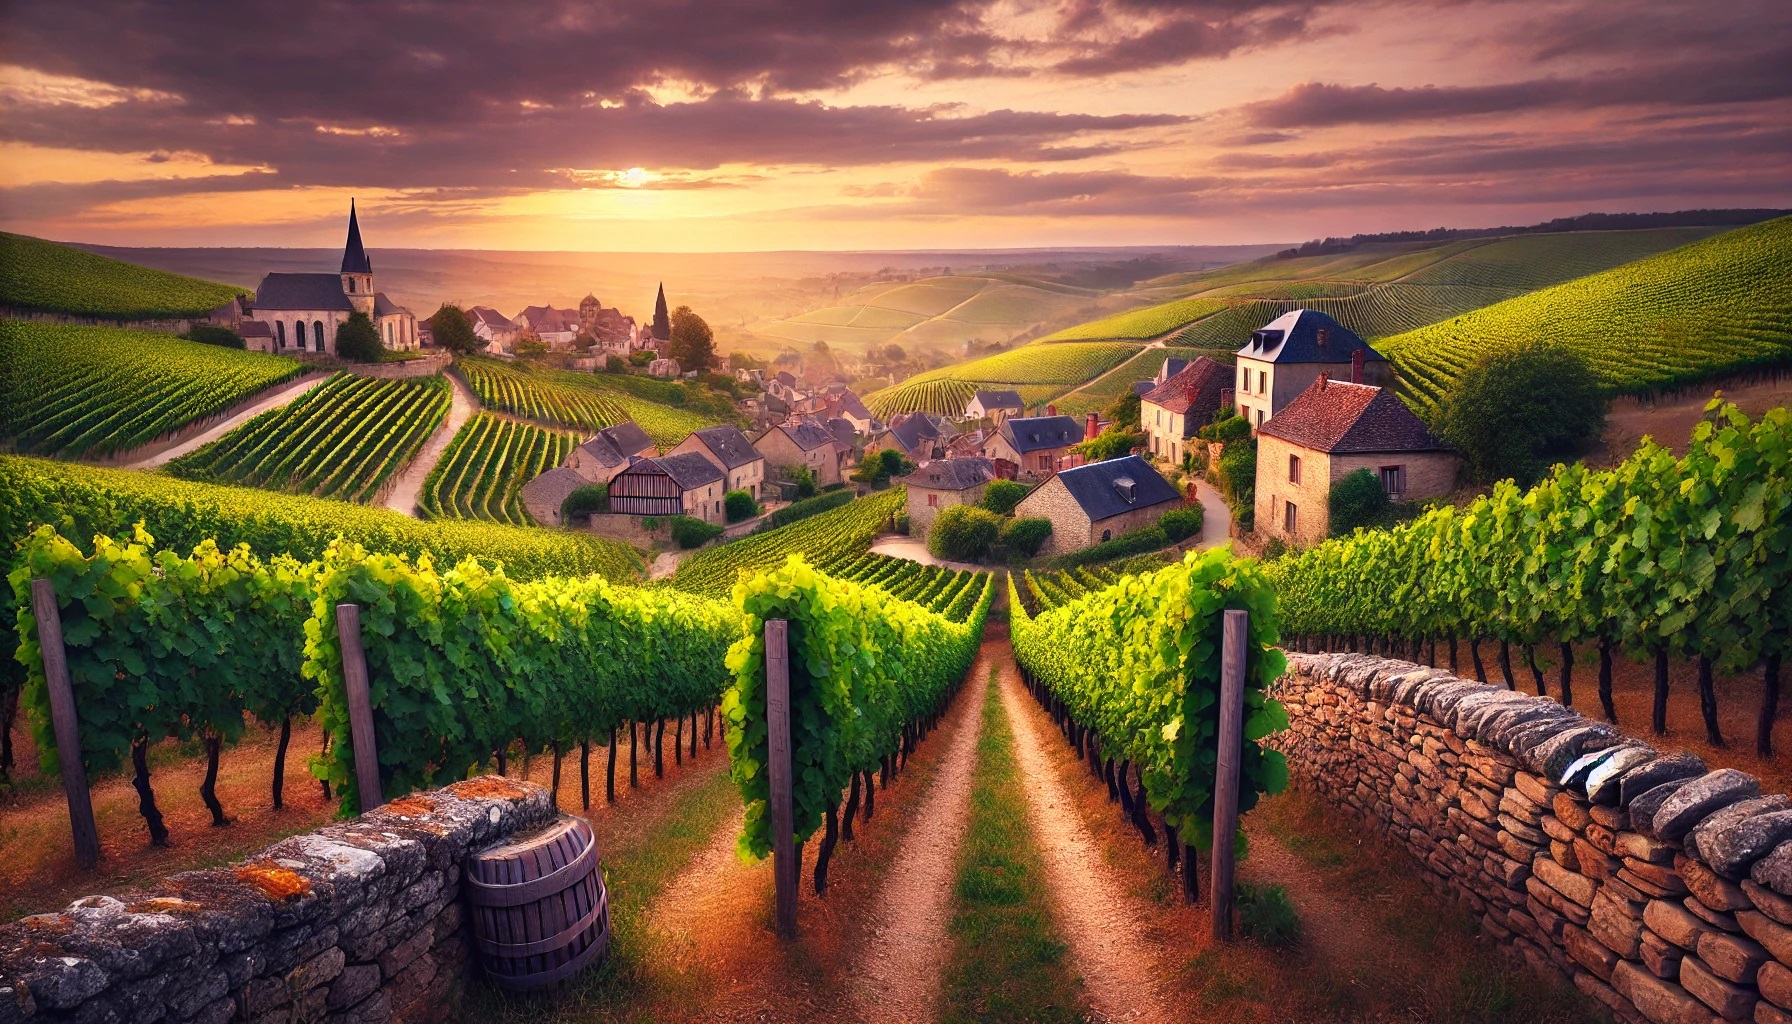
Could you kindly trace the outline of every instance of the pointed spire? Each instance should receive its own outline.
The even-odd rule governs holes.
[[[371,274],[372,270],[370,261],[363,246],[353,198],[351,198],[351,211],[345,248],[340,273],[346,273]]]
[[[663,282],[660,282],[652,324],[652,336],[658,340],[668,340],[670,336],[669,315],[664,291]]]

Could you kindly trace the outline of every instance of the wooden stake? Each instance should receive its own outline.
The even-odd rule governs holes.
[[[776,920],[776,930],[780,939],[792,940],[796,937],[798,896],[801,866],[795,849],[789,679],[789,658],[786,621],[774,619],[765,623],[765,644],[769,761],[769,807],[773,837]]]
[[[1212,935],[1216,942],[1228,942],[1232,937],[1232,914],[1234,898],[1234,838],[1236,834],[1243,735],[1243,697],[1249,624],[1249,612],[1234,609],[1225,611],[1223,627],[1222,669],[1211,879]]]
[[[97,863],[100,851],[80,742],[77,712],[66,657],[58,604],[52,582],[47,579],[34,579],[31,584],[33,608],[51,708],[61,776],[67,801],[77,863],[84,869],[92,869]]]
[[[356,776],[362,813],[385,803],[382,794],[367,669],[363,647],[358,604],[345,603],[335,606],[350,722]]]

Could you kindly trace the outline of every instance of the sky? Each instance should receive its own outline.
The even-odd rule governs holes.
[[[998,0],[629,0],[532,0],[182,3],[178,0],[12,0],[0,5],[0,227],[45,237],[121,245],[321,246],[339,244],[348,198],[356,197],[370,246],[664,252],[1205,244],[1288,241],[1364,231],[1530,223],[1572,213],[1792,206],[1792,4],[1782,0],[1470,0],[1417,3],[1388,0]]]

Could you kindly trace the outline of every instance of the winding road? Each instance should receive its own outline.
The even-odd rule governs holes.
[[[455,435],[480,408],[477,399],[458,377],[451,373],[445,374],[451,386],[451,406],[447,417],[396,479],[384,504],[389,509],[409,515],[416,515],[423,484],[442,456]]]

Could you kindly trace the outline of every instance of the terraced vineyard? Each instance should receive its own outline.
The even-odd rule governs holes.
[[[65,457],[110,455],[138,447],[193,421],[218,413],[255,393],[299,375],[299,363],[275,356],[186,342],[163,334],[114,328],[56,325],[0,320],[0,419],[0,436],[17,452]]]
[[[247,289],[155,270],[32,237],[0,232],[0,305],[26,309],[119,320],[172,319],[204,315]]]
[[[528,525],[533,523],[518,497],[521,486],[545,470],[559,465],[582,440],[581,435],[553,430],[483,413],[473,416],[457,434],[425,481],[419,504],[430,519],[477,519],[513,525]]]
[[[919,604],[956,622],[966,622],[989,581],[990,573],[967,570],[952,570],[870,552],[835,551],[831,556],[814,561],[816,568],[833,577],[877,586],[894,597]]]
[[[1606,386],[1614,392],[1637,393],[1689,383],[1739,369],[1792,362],[1792,218],[1783,218],[1725,233],[1685,247],[1517,298],[1386,340],[1379,345],[1398,370],[1407,401],[1422,413],[1436,407],[1450,383],[1482,354],[1521,341],[1544,339],[1570,347],[1584,355]]]
[[[1082,340],[1121,339],[1151,339],[1183,325],[1224,310],[1228,305],[1226,301],[1210,298],[1188,298],[1132,310],[1062,330],[1041,339],[1041,343]]]
[[[1103,410],[1128,391],[1136,381],[1153,379],[1168,358],[1192,359],[1203,355],[1222,363],[1231,363],[1233,356],[1232,349],[1203,349],[1175,347],[1145,349],[1107,376],[1056,398],[1056,403],[1061,413],[1078,417],[1086,412]]]
[[[719,599],[727,598],[742,575],[769,571],[783,564],[791,554],[802,554],[817,565],[866,551],[873,539],[905,504],[905,491],[900,487],[853,501],[843,507],[809,517],[793,524],[699,551],[681,563],[672,581],[675,588]]]
[[[291,493],[369,503],[398,470],[409,462],[446,416],[451,402],[449,382],[442,376],[389,380],[339,373],[286,406],[263,413],[216,441],[167,464],[166,471],[175,476],[204,483],[248,485]]]
[[[1024,346],[967,363],[915,375],[896,386],[873,393],[865,401],[880,416],[919,409],[942,413],[959,413],[978,387],[1017,388],[1028,405],[1042,402],[1082,382],[1109,371],[1140,351],[1137,345],[1122,343],[1070,343]]]
[[[633,418],[660,447],[674,446],[695,430],[715,423],[707,417],[642,397],[635,378],[625,378],[622,382],[608,383],[604,375],[545,369],[480,358],[462,358],[455,363],[471,388],[486,407],[552,425],[585,429],[586,433]]]

